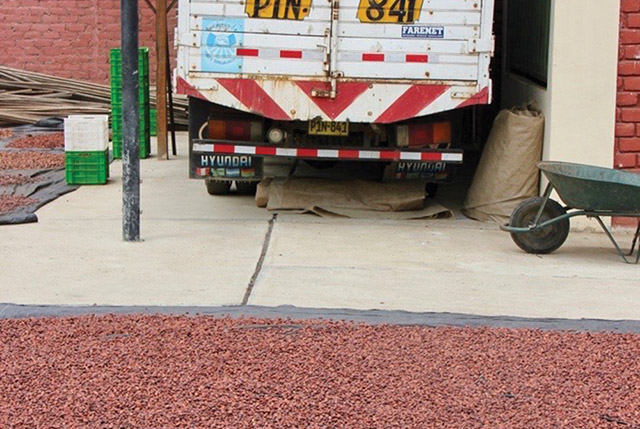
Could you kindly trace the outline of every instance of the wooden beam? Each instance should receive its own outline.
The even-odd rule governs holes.
[[[168,78],[167,73],[168,63],[167,52],[168,48],[167,9],[167,0],[156,0],[156,56],[157,60],[156,77],[157,103],[157,147],[158,159],[168,159],[167,140],[167,90]]]
[[[169,4],[168,9],[168,11],[171,11],[176,4],[177,4],[178,0],[171,0],[173,1]]]
[[[153,12],[155,14],[157,13],[156,9],[153,5],[150,0],[144,0],[148,6]]]

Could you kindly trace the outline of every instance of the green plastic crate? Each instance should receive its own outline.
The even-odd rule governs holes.
[[[140,73],[148,75],[149,71],[149,48],[145,47],[140,47],[139,50],[138,58]],[[110,62],[113,69],[121,68],[122,59],[121,48],[114,48],[110,50]]]
[[[140,130],[138,136],[140,144],[139,151],[139,158],[143,159],[147,158],[150,154],[151,150],[150,139],[150,133],[146,130]],[[113,152],[114,158],[118,159],[122,158],[122,149],[123,139],[121,131],[113,131],[112,134]]]
[[[111,89],[111,105],[113,106],[122,107],[122,88],[116,89]],[[150,94],[148,90],[144,90],[141,88],[138,95],[138,100],[140,108],[150,105]]]
[[[150,135],[153,136],[157,136],[157,110],[155,109],[150,109]]]
[[[112,130],[117,131],[122,131],[122,108],[118,106],[113,106],[111,113],[111,126]],[[145,109],[140,109],[140,113],[139,122],[141,130],[150,130],[150,110],[147,105]]]
[[[140,94],[147,94],[150,90],[150,80],[149,76],[140,76],[139,81],[139,88]],[[114,78],[112,74],[112,80],[111,78],[110,86],[112,91],[117,91],[122,92],[122,82],[121,77]]]
[[[113,150],[114,158],[122,158],[122,62],[121,49],[115,48],[110,51],[111,89],[111,104],[112,110],[111,119]],[[139,96],[140,128],[138,137],[140,142],[140,148],[139,157],[143,159],[148,157],[150,153],[150,128],[151,124],[150,103],[149,62],[149,49],[144,47],[139,49],[139,74],[140,78],[139,87]]]
[[[115,106],[112,110],[111,119],[111,123],[112,133],[121,135],[123,129],[122,114],[122,109]],[[151,126],[151,122],[150,109],[147,107],[144,111],[140,110],[139,125],[139,133],[145,132],[150,137]]]
[[[110,85],[112,90],[117,89],[122,89],[122,73],[121,69],[113,69],[112,67],[110,74]],[[150,80],[150,76],[147,74],[140,74],[139,78],[140,90],[144,89],[148,90],[150,83],[148,83]]]
[[[122,159],[122,140],[113,140],[113,154],[115,159]],[[139,159],[146,159],[150,154],[150,145],[140,144],[139,153]]]
[[[111,97],[112,105],[122,105],[122,66],[121,51],[119,48],[111,49],[110,56],[111,88]],[[149,49],[144,47],[139,49],[139,101],[141,105],[150,103],[150,88],[149,65]]]
[[[139,130],[139,132],[138,136],[141,142],[142,143],[143,143],[145,147],[150,146],[150,132],[147,130]],[[121,144],[122,142],[123,136],[122,131],[112,131],[112,140],[114,143]]]
[[[149,123],[145,121],[141,118],[139,128],[139,132],[146,132],[150,134],[151,130],[151,128],[150,123]],[[112,124],[112,132],[115,133],[122,133],[123,130],[122,121],[117,121]]]
[[[109,150],[101,151],[79,152],[65,152],[65,161],[66,183],[73,185],[105,184],[109,178]]]
[[[111,106],[122,107],[122,88],[116,89],[111,88]],[[144,91],[141,87],[138,97],[139,104],[141,109],[150,104],[150,95],[148,91]]]
[[[110,71],[113,76],[121,76],[122,70],[122,64],[121,59],[112,58],[110,61]],[[142,62],[139,56],[139,75],[142,77],[148,77],[149,75],[148,62]]]
[[[122,135],[123,130],[122,127],[122,122],[117,122],[119,123],[115,123],[112,127],[112,134],[115,135]],[[144,133],[148,133],[150,136],[150,126],[148,126],[141,121],[139,131],[140,134]]]

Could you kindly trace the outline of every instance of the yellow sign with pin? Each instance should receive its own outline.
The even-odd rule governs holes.
[[[246,0],[245,11],[250,18],[274,19],[287,20],[302,20],[310,14],[312,0]]]

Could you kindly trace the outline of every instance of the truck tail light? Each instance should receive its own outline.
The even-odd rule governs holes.
[[[257,121],[225,121],[212,119],[208,121],[209,134],[209,138],[217,140],[248,141],[263,141],[262,128],[262,123]]]
[[[451,142],[451,127],[450,122],[437,122],[433,123],[421,123],[401,125],[397,126],[397,145],[400,147],[422,147],[429,146],[437,148],[445,148],[449,146]]]

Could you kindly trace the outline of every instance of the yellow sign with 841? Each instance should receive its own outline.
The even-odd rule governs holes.
[[[419,20],[422,7],[424,0],[360,0],[360,4],[358,10],[358,19],[364,23],[412,23]]]

